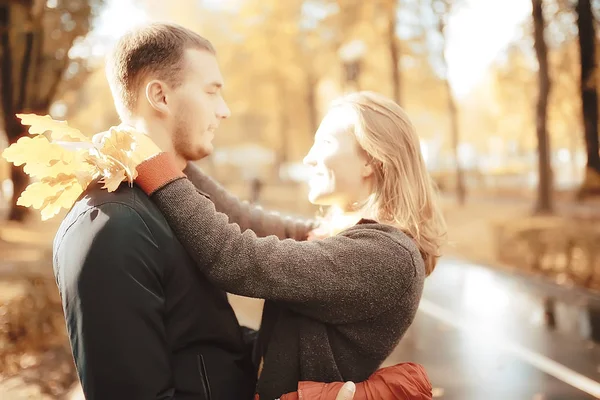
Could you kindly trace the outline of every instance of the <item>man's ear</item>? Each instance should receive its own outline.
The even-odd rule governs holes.
[[[145,88],[145,96],[149,104],[158,112],[162,114],[167,114],[170,112],[169,108],[167,104],[167,88],[165,83],[161,81],[157,80],[153,80],[148,82]]]

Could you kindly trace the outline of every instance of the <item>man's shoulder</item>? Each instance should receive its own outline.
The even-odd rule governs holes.
[[[88,231],[92,222],[98,218],[96,225],[107,224],[125,226],[131,222],[138,221],[145,223],[147,216],[154,212],[155,207],[145,193],[135,186],[131,187],[123,183],[115,192],[109,192],[94,181],[83,193],[64,218],[56,234],[55,243],[63,238],[68,231],[81,227]],[[100,214],[104,214],[104,219]]]
[[[107,203],[120,203],[133,208],[140,207],[143,203],[142,199],[147,197],[140,189],[135,186],[130,186],[125,183],[121,184],[118,189],[110,193],[107,189],[103,189],[101,184],[93,181],[83,193],[76,203],[73,209],[78,208],[86,209],[87,208],[97,207]]]
[[[135,185],[131,186],[126,183],[121,184],[117,190],[110,192],[103,188],[101,184],[94,182],[86,189],[74,205],[69,213],[74,216],[93,208],[102,208],[111,204],[120,204],[136,211],[143,213],[156,209],[156,207],[145,193]]]

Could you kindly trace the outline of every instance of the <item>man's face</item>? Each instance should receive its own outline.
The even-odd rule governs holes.
[[[190,49],[186,51],[182,72],[183,78],[182,84],[173,91],[170,99],[171,103],[169,107],[172,112],[172,140],[173,148],[177,156],[187,161],[195,161],[209,155],[213,152],[212,140],[221,120],[230,116],[230,111],[221,94],[223,79],[215,56],[207,51]]]

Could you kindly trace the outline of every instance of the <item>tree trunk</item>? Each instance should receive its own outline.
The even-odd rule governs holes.
[[[450,12],[451,2],[445,1],[438,3],[443,5],[444,11],[439,14],[437,23],[438,31],[442,38],[444,44],[441,53],[441,61],[446,75],[443,80],[446,89],[448,109],[450,119],[451,139],[452,146],[455,163],[455,187],[458,205],[463,206],[466,202],[466,187],[464,173],[459,156],[460,133],[459,128],[458,111],[448,78],[448,63],[445,55],[446,41],[446,23],[445,19]]]
[[[319,116],[317,102],[317,95],[316,91],[318,82],[313,71],[308,69],[307,74],[307,91],[306,98],[309,116],[310,131],[309,134],[312,139],[319,125]]]
[[[281,172],[281,168],[289,161],[289,142],[290,126],[288,112],[285,101],[286,89],[284,79],[280,76],[278,80],[280,82],[277,86],[279,95],[278,116],[279,145],[276,154],[273,172],[273,177],[276,181],[280,180]]]
[[[13,165],[11,167],[11,178],[13,185],[13,195],[9,212],[8,219],[12,221],[24,221],[29,213],[29,208],[17,205],[17,201],[21,193],[25,190],[29,183],[29,177],[23,170],[23,166],[17,167]],[[9,139],[9,145],[15,142]]]
[[[598,131],[598,102],[596,74],[596,55],[594,19],[590,0],[578,0],[576,7],[581,67],[581,75],[580,88],[585,141],[587,153],[587,162],[585,178],[579,194],[583,197],[592,194],[600,194],[600,149]]]
[[[26,100],[27,79],[31,62],[31,57],[33,37],[27,36],[19,77],[16,83],[13,74],[13,54],[10,39],[10,27],[18,22],[11,20],[11,8],[15,5],[7,4],[0,7],[0,29],[2,29],[0,40],[0,45],[2,53],[0,82],[2,91],[1,95],[4,126],[8,139],[9,145],[15,143],[23,133],[23,128],[15,114],[21,111]],[[29,177],[24,173],[22,167],[11,166],[11,178],[14,189],[9,216],[9,220],[22,221],[27,216],[29,209],[16,204],[17,200],[29,182]]]
[[[89,20],[93,4],[98,5],[102,0],[84,0],[64,2],[59,2],[56,8],[46,8],[44,0],[24,0],[22,1],[0,1],[0,98],[2,109],[2,117],[9,144],[15,143],[26,131],[14,114],[21,113],[47,114],[61,82],[63,74],[69,63],[68,51],[77,37],[85,35],[89,29]],[[13,220],[23,220],[30,209],[15,205],[16,201],[29,182],[28,176],[24,174],[22,168],[13,166],[11,173],[14,189],[13,200],[9,218]],[[73,30],[67,31],[61,29],[61,20],[67,13],[75,23]],[[60,30],[60,38],[44,41],[44,36],[55,30]],[[61,51],[64,55],[62,59],[55,58]]]
[[[575,135],[572,128],[567,128],[564,134],[568,137],[569,143],[571,178],[574,182],[578,180],[579,174],[579,170],[577,161],[577,157],[579,142],[577,135]]]
[[[538,143],[538,174],[539,178],[537,200],[535,207],[535,212],[539,214],[545,214],[552,213],[553,209],[552,194],[552,172],[550,156],[550,149],[549,136],[547,130],[547,116],[548,102],[551,84],[550,82],[547,49],[546,41],[544,37],[545,27],[545,23],[543,13],[543,0],[532,0],[532,14],[534,26],[534,45],[539,65],[538,75],[539,91],[536,112],[536,128]]]
[[[397,20],[397,0],[388,0],[388,7],[387,11],[388,19],[388,39],[391,71],[392,75],[393,95],[395,102],[401,105],[401,88],[400,65],[399,61],[400,55],[400,50],[399,41],[396,34]]]
[[[466,186],[465,182],[464,171],[461,165],[459,155],[459,150],[460,138],[459,131],[458,112],[448,79],[445,79],[445,83],[448,99],[448,107],[451,125],[451,136],[453,152],[456,168],[455,174],[456,184],[456,192],[458,204],[462,206],[466,203]]]

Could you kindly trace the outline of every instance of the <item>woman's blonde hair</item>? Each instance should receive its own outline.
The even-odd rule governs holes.
[[[394,225],[403,231],[415,241],[424,260],[427,276],[433,271],[440,255],[440,249],[446,237],[446,226],[434,184],[427,170],[420,148],[420,142],[414,127],[405,111],[392,100],[373,92],[364,91],[348,94],[333,102],[332,107],[348,107],[354,111],[355,119],[351,127],[359,145],[371,161],[375,172],[373,182],[372,193],[361,207],[363,214],[370,215],[380,222]]]

